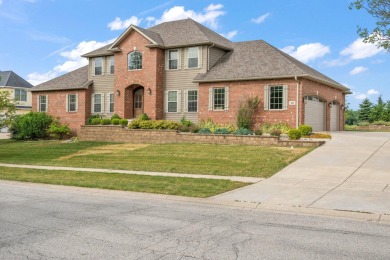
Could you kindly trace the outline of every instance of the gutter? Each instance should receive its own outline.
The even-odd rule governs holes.
[[[299,81],[297,76],[294,76],[294,77],[296,84],[296,129],[298,129],[299,125]]]

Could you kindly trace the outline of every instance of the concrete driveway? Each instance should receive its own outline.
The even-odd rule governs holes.
[[[4,133],[0,132],[0,139],[9,139],[10,138],[10,134],[8,133]]]
[[[256,184],[213,197],[212,200],[228,200],[252,202],[256,202],[273,206],[286,206],[331,209],[386,214],[390,214],[390,133],[364,132],[332,132],[333,139],[314,151],[290,165],[272,177]]]

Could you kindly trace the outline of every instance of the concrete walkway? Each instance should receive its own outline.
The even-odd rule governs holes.
[[[265,179],[263,178],[248,177],[234,176],[228,176],[193,174],[170,173],[164,172],[151,172],[141,171],[119,170],[109,169],[87,168],[69,167],[51,166],[33,165],[11,164],[0,163],[0,167],[24,168],[31,169],[57,170],[66,171],[77,171],[88,172],[111,173],[129,174],[140,175],[156,176],[169,177],[195,178],[207,179],[228,180],[247,183],[256,183]]]
[[[365,132],[338,132],[333,134],[333,139],[287,167],[272,177],[256,184],[213,197],[212,200],[229,201],[239,201],[254,202],[272,206],[283,206],[328,209],[365,212],[384,214],[390,214],[390,133]]]

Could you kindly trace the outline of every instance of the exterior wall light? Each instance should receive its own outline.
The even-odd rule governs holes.
[[[152,92],[150,88],[148,88],[147,91],[148,95],[151,95]]]
[[[120,90],[116,90],[116,95],[119,96],[120,96]]]

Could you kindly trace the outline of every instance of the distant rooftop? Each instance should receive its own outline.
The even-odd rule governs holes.
[[[12,71],[0,71],[0,87],[14,87],[27,88],[31,88],[34,86],[28,82],[14,72]]]

